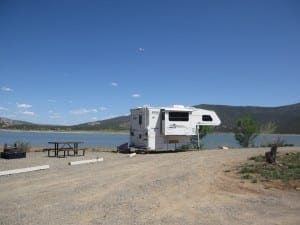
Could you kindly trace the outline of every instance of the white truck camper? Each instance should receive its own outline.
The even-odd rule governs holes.
[[[190,136],[198,134],[199,126],[217,126],[222,123],[216,113],[213,111],[191,107],[185,107],[181,105],[175,105],[172,107],[142,107],[131,109],[130,124],[130,141],[129,146],[134,148],[154,151],[157,150],[169,150],[170,144],[174,144],[175,148],[177,144],[190,143]],[[198,145],[199,143],[199,137],[198,139]]]

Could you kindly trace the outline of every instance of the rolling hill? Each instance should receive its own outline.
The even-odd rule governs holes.
[[[202,108],[210,110],[214,110],[222,120],[222,124],[218,129],[221,131],[233,131],[237,120],[245,116],[251,116],[260,126],[271,122],[275,124],[277,128],[276,127],[275,133],[281,133],[300,134],[300,103],[296,104],[277,107],[266,107],[244,106],[238,106],[216,105],[196,105],[197,108]]]
[[[112,131],[128,131],[129,127],[129,116],[120,116],[122,117],[118,117],[100,121],[85,123],[77,125],[71,127],[73,131],[74,130],[78,130],[95,131],[99,130]]]
[[[216,112],[222,120],[222,125],[216,128],[217,131],[228,132],[232,132],[238,119],[248,115],[255,119],[260,126],[271,122],[276,125],[275,133],[279,133],[300,134],[300,103],[296,104],[277,107],[267,107],[245,106],[212,105],[204,104],[195,105],[194,107],[217,111]],[[123,131],[127,132],[129,127],[129,116],[118,117],[94,122],[90,122],[71,126],[59,126],[35,124],[22,121],[18,121],[2,118],[0,118],[0,129],[41,130],[50,130],[79,131]]]

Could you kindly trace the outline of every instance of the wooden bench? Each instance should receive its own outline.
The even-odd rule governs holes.
[[[66,148],[61,148],[60,147],[59,152],[62,151],[64,151],[64,158],[66,154],[65,152],[67,152],[67,156],[85,156],[85,154],[86,148],[83,148],[75,150],[74,148],[68,147],[64,147]],[[80,150],[83,153],[79,155]],[[70,153],[71,151],[71,155]]]
[[[45,148],[43,149],[44,153],[46,150],[48,153],[48,157],[56,157],[55,156],[55,149],[51,148]],[[50,152],[53,151],[54,153],[52,156],[51,156]]]
[[[73,148],[69,147],[64,147],[66,148],[61,148],[59,149],[57,154],[59,155],[56,155],[55,150],[54,148],[44,148],[43,151],[47,151],[48,153],[48,157],[61,157],[70,156],[70,153],[70,152],[74,152],[73,153],[71,156],[85,156],[85,154],[86,148],[83,148],[75,150]],[[63,152],[63,155],[61,155],[58,153]],[[80,150],[83,153],[79,155]],[[53,152],[53,154],[50,153]]]
[[[74,155],[73,153],[73,156],[85,156],[85,154],[86,148],[80,148],[82,149],[73,150],[75,149],[70,149],[69,151],[73,151]],[[82,154],[79,154],[80,151],[82,151]],[[68,153],[69,156],[69,152]]]
[[[79,152],[80,151],[82,151],[82,156],[86,156],[85,155],[86,148],[80,148],[82,149],[78,149],[77,155]]]
[[[48,157],[65,157],[66,155],[66,151],[67,151],[69,150],[65,148],[59,149],[57,153],[58,155],[57,156],[54,148],[44,148],[43,151],[48,151]],[[63,152],[63,155],[61,155],[58,153]],[[53,150],[53,155],[51,155],[51,153]]]

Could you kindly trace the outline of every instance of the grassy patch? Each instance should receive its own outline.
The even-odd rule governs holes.
[[[253,179],[253,176],[249,174],[243,174],[241,177],[241,179],[245,180],[246,179]]]
[[[257,156],[253,156],[248,159],[251,160],[252,160],[256,162],[265,162],[265,157],[263,155],[259,155]]]
[[[300,152],[295,153],[291,153],[279,154],[277,156],[277,164],[270,164],[265,162],[265,157],[261,155],[248,158],[253,162],[249,163],[247,162],[240,167],[239,172],[241,175],[241,179],[252,179],[252,183],[257,183],[257,179],[252,177],[255,175],[259,175],[267,180],[275,180],[279,179],[284,181],[295,180],[300,180]]]
[[[257,183],[258,181],[258,179],[257,178],[253,178],[251,181],[251,183]]]

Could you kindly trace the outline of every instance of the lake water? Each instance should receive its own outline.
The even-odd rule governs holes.
[[[33,146],[47,147],[49,141],[84,141],[85,147],[115,147],[124,143],[129,142],[129,134],[94,133],[89,133],[81,132],[83,133],[69,132],[49,132],[9,131],[5,131],[1,130],[0,133],[0,145],[8,144],[12,144],[17,141],[25,142]],[[232,133],[213,133],[207,135],[202,141],[204,148],[209,149],[217,148],[220,146],[226,146],[231,148],[235,148],[239,147]],[[255,142],[255,146],[259,146],[262,144],[267,145],[265,144],[272,143],[279,135],[286,142],[284,143],[293,144],[296,146],[300,146],[300,135],[285,135],[274,134],[270,135],[261,135],[256,138]]]
[[[232,148],[236,148],[240,147],[240,146],[235,139],[233,133],[211,133],[213,134],[208,134],[202,141],[203,145],[204,143],[204,148],[217,148],[220,146],[226,146]],[[254,142],[255,147],[256,146],[267,145],[273,143],[279,137],[287,144],[292,144],[296,146],[300,146],[300,135],[296,135],[276,134],[264,134],[266,135],[261,135],[257,136]]]

